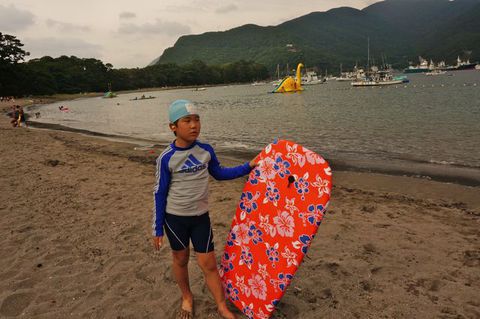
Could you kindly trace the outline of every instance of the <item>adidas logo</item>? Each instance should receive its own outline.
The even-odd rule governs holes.
[[[191,154],[190,154],[178,173],[190,173],[199,171],[204,169],[208,166],[205,164],[203,164]]]

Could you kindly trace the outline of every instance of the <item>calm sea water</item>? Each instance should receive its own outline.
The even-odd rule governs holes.
[[[36,121],[59,124],[80,129],[147,140],[157,144],[172,141],[173,136],[168,127],[167,114],[168,104],[177,98],[189,99],[197,103],[201,110],[202,127],[201,140],[210,142],[220,152],[251,154],[259,150],[276,138],[293,140],[321,154],[339,169],[365,170],[435,177],[478,186],[480,182],[480,71],[461,71],[449,76],[410,75],[410,84],[378,88],[352,88],[348,82],[331,81],[325,84],[306,87],[305,92],[294,94],[268,94],[273,88],[270,84],[261,86],[243,85],[206,88],[203,92],[188,89],[122,94],[113,99],[91,98],[52,104],[40,108],[41,118]],[[150,100],[130,101],[142,94],[157,97]],[[57,108],[61,105],[68,107],[70,112],[62,112]]]

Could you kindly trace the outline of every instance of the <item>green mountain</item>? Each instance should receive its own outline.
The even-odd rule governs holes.
[[[356,62],[360,65],[366,64],[367,56],[367,38],[369,38],[371,59],[379,63],[385,60],[398,69],[408,65],[408,61],[417,61],[419,54],[427,59],[442,60],[452,64],[457,56],[475,61],[480,61],[480,0],[385,0],[360,10],[344,7],[333,9],[326,12],[314,12],[278,25],[263,27],[250,24],[222,32],[209,32],[198,35],[189,35],[180,37],[173,47],[166,49],[155,62],[185,64],[195,60],[201,60],[208,64],[222,64],[240,60],[249,60],[266,65],[272,72],[278,64],[294,66],[297,62],[303,62],[306,66],[337,71],[341,62],[345,68],[352,67]]]

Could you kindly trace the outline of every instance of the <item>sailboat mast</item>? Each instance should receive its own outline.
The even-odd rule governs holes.
[[[370,54],[369,41],[369,37],[367,37],[367,73],[370,69]]]

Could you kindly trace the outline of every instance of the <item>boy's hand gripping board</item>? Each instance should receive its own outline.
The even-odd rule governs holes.
[[[228,237],[219,271],[227,297],[249,318],[269,318],[286,290],[309,247],[323,218],[330,198],[332,173],[328,163],[319,155],[291,141],[279,140],[267,146],[258,156],[259,166],[251,172],[242,193]]]

